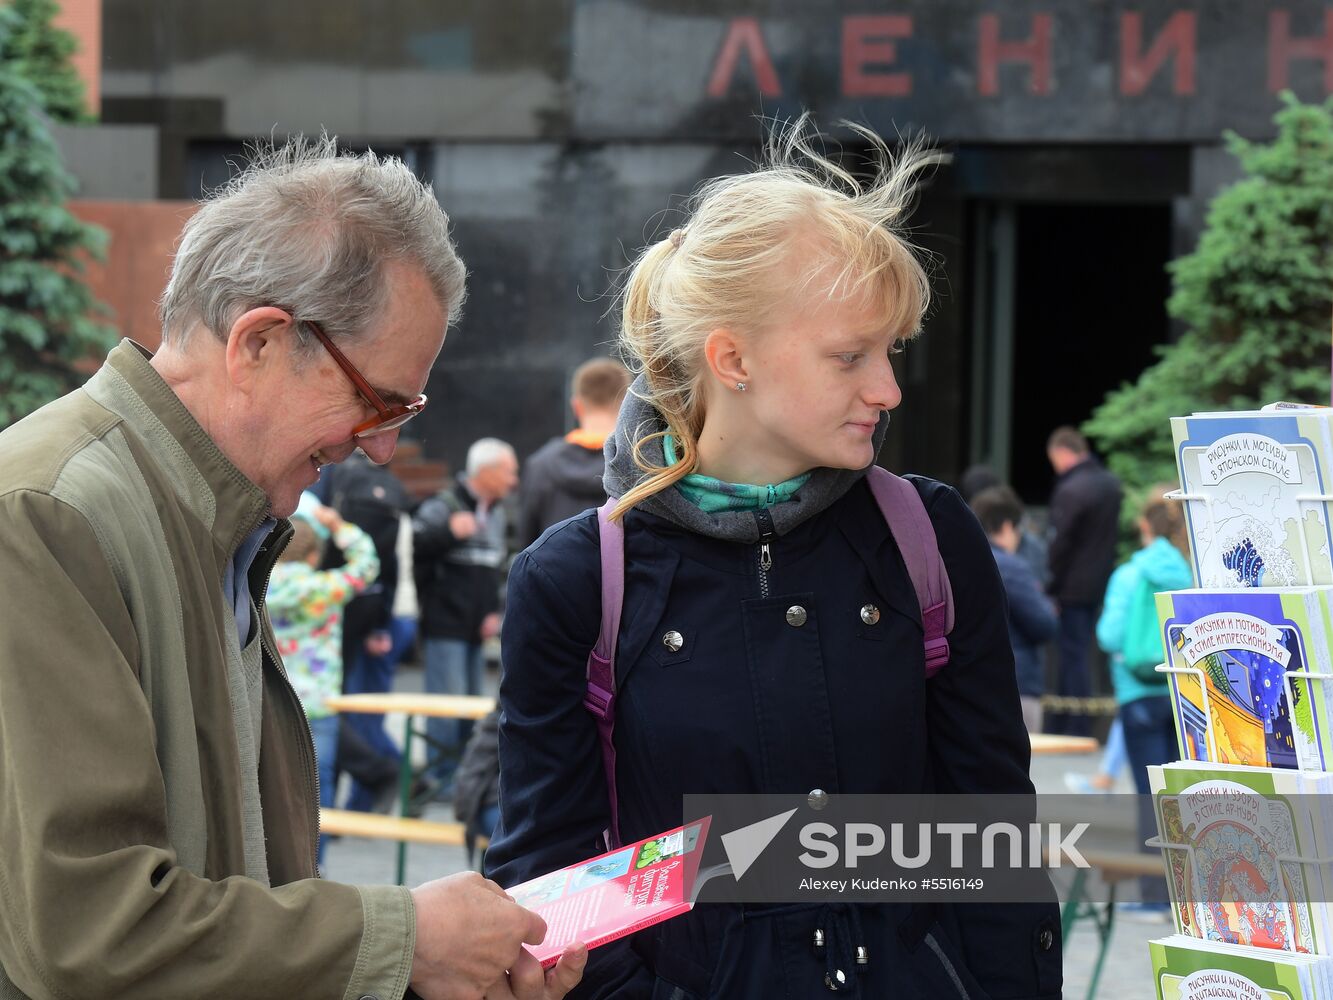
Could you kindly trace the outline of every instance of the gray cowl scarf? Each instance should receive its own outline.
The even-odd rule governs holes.
[[[647,385],[640,374],[630,388],[621,407],[615,431],[604,444],[606,468],[603,480],[608,496],[622,497],[646,475],[633,460],[634,441],[666,428],[663,418],[643,397]],[[707,537],[743,543],[754,543],[760,540],[760,521],[749,511],[707,513],[692,504],[673,487],[657,493],[636,505],[636,509],[651,513]],[[767,508],[776,535],[782,535],[830,506],[867,473],[865,469],[856,470],[817,468],[791,501]],[[659,437],[643,447],[644,458],[654,465],[664,465],[662,441]],[[877,454],[887,432],[889,413],[884,411],[873,436],[874,449]]]

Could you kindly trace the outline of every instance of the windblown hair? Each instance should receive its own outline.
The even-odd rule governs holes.
[[[235,318],[248,309],[268,305],[293,310],[301,343],[312,352],[318,345],[301,321],[316,320],[335,341],[363,337],[387,305],[386,264],[400,260],[422,268],[451,323],[457,319],[464,297],[465,269],[449,236],[449,220],[432,193],[400,160],[367,152],[359,155],[339,154],[335,137],[324,135],[312,141],[298,135],[281,146],[260,147],[244,170],[206,200],[184,227],[160,307],[163,341],[183,346],[197,325],[223,340]]]
[[[900,340],[916,336],[929,302],[929,281],[916,251],[898,228],[909,210],[920,173],[948,159],[945,154],[912,142],[896,155],[880,137],[865,127],[849,125],[873,151],[874,171],[868,180],[860,179],[815,149],[818,136],[805,116],[772,132],[760,168],[746,174],[720,177],[705,182],[687,203],[685,225],[643,250],[631,269],[622,294],[621,352],[646,381],[645,399],[665,418],[667,432],[645,433],[635,441],[634,459],[647,476],[620,500],[615,517],[696,470],[699,438],[703,425],[704,343],[711,330],[721,327],[761,336],[797,303],[817,296],[836,301],[864,302]],[[680,461],[666,468],[645,460],[643,446],[669,431]]]

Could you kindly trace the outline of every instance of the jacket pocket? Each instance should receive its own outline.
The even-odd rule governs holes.
[[[980,986],[967,968],[951,941],[936,922],[925,934],[917,951],[919,965],[936,983],[933,995],[950,1000],[990,1000],[989,995]]]
[[[651,1000],[703,1000],[697,995],[658,976],[654,983]]]

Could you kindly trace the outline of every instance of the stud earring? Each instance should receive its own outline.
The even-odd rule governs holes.
[[[744,392],[747,390],[747,386],[745,382],[739,381],[734,384],[737,391]]]

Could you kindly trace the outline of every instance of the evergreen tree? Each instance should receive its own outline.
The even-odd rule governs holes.
[[[32,84],[40,93],[45,111],[55,121],[70,123],[88,120],[83,83],[71,65],[71,57],[77,49],[77,41],[71,33],[53,26],[53,19],[59,8],[55,0],[8,0],[19,20],[0,47],[0,60]]]
[[[98,307],[80,277],[83,254],[101,255],[105,234],[73,217],[64,204],[72,185],[44,123],[38,91],[0,61],[0,426],[6,425],[83,381],[74,366],[81,361],[100,358],[114,341],[114,331],[93,316]],[[19,19],[13,10],[0,5],[0,47]]]
[[[1187,327],[1179,341],[1157,349],[1159,359],[1136,380],[1109,394],[1083,428],[1125,483],[1130,498],[1151,483],[1177,480],[1169,419],[1196,411],[1252,408],[1279,399],[1328,404],[1330,396],[1330,320],[1333,307],[1333,99],[1321,105],[1304,105],[1290,94],[1283,94],[1275,140],[1261,144],[1227,133],[1228,148],[1239,160],[1245,176],[1213,199],[1197,249],[1168,265],[1174,281],[1167,312]]]

